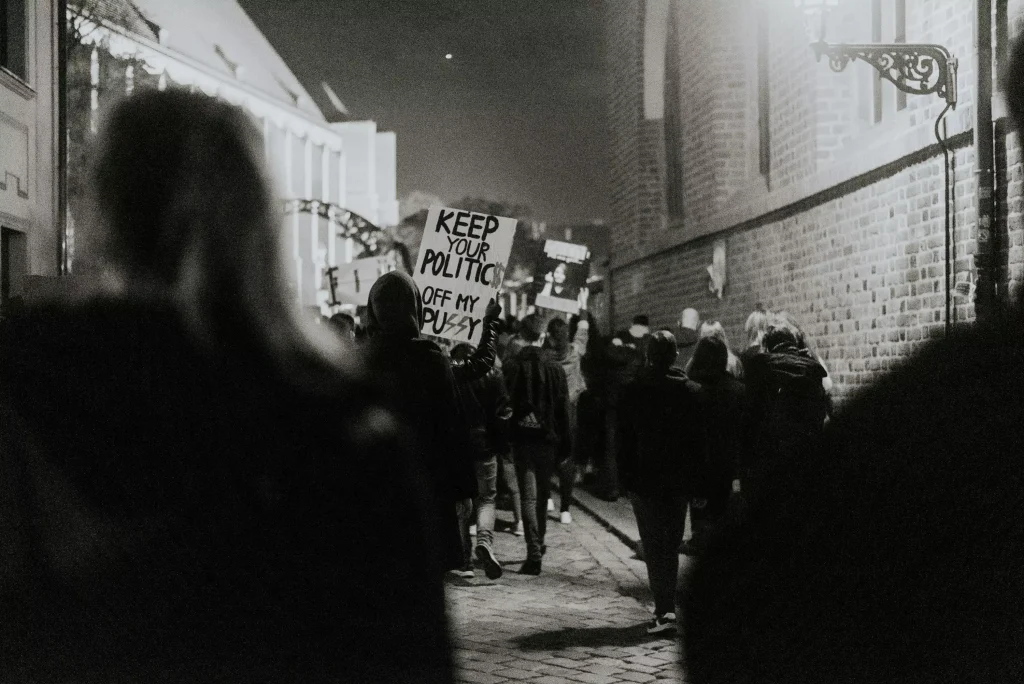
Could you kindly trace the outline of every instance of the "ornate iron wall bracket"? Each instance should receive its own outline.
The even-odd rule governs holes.
[[[345,239],[354,239],[370,252],[375,254],[379,242],[383,236],[383,231],[374,224],[356,213],[332,203],[309,199],[292,199],[284,201],[284,209],[287,214],[292,212],[316,214],[322,218],[333,221],[338,227],[338,236]]]
[[[842,72],[852,60],[860,59],[870,65],[903,92],[925,95],[935,93],[955,109],[957,98],[957,74],[958,60],[944,47],[931,44],[828,44],[822,40],[811,45],[819,62],[822,56],[828,56],[830,66],[834,72]]]

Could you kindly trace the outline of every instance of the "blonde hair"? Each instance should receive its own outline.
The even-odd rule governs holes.
[[[263,135],[241,109],[207,96],[178,89],[140,91],[117,104],[106,119],[90,174],[88,212],[83,233],[87,256],[107,278],[100,290],[120,297],[165,300],[177,310],[194,340],[206,349],[221,351],[246,348],[270,360],[287,379],[312,379],[326,371],[353,372],[343,345],[326,329],[305,322],[288,292],[281,253],[282,213],[272,194],[263,161]]]

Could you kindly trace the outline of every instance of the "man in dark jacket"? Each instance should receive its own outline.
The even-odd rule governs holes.
[[[704,496],[704,471],[707,460],[706,408],[703,390],[680,370],[672,367],[678,353],[675,337],[668,331],[659,331],[652,336],[647,346],[647,364],[639,376],[625,387],[620,399],[618,463],[621,480],[631,499],[636,516],[652,591],[655,598],[655,618],[647,630],[652,633],[675,629],[676,620],[676,590],[679,566],[678,551],[683,535],[687,502],[696,495]]]
[[[644,315],[637,315],[629,329],[621,332],[612,339],[607,349],[607,357],[609,368],[606,409],[604,462],[602,463],[600,497],[610,501],[616,500],[620,492],[619,475],[617,471],[616,456],[618,450],[618,411],[622,391],[625,386],[636,378],[644,366],[647,346],[651,338],[648,317]]]
[[[527,344],[504,369],[512,406],[511,435],[521,495],[528,557],[519,572],[523,574],[539,575],[541,571],[541,559],[545,550],[546,514],[553,468],[571,455],[567,382],[564,370],[550,352],[541,348],[542,321],[535,313],[523,319],[521,334]]]

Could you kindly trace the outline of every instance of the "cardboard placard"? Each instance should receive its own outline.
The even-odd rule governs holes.
[[[482,322],[489,299],[495,298],[503,282],[517,223],[515,219],[450,208],[434,207],[429,210],[413,276],[421,292],[424,310],[423,334],[446,338],[458,342],[478,344],[482,333]]]
[[[544,247],[544,253],[537,263],[533,282],[539,284],[539,290],[535,302],[535,306],[578,315],[580,308],[579,298],[581,290],[586,287],[589,271],[590,250],[587,246],[553,240],[547,240]]]

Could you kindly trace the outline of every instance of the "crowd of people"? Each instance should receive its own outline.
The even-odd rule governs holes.
[[[471,572],[474,558],[491,578],[502,574],[493,543],[498,481],[515,494],[527,554],[520,573],[541,574],[551,483],[558,476],[563,523],[579,474],[594,473],[605,499],[629,493],[637,518],[656,605],[650,632],[673,630],[681,602],[687,676],[698,682],[1019,681],[1024,669],[1021,466],[1024,309],[938,342],[832,415],[828,372],[791,316],[756,310],[747,321],[748,345],[734,354],[719,323],[699,324],[689,309],[675,328],[653,331],[642,315],[628,329],[604,338],[587,311],[568,321],[531,314],[518,323],[490,304],[479,346],[447,349],[421,335],[422,303],[415,281],[401,271],[383,275],[372,287],[363,322],[342,316],[318,326],[294,306],[285,286],[276,204],[264,171],[262,134],[240,109],[203,95],[170,89],[136,92],[110,111],[93,158],[76,262],[85,272],[74,294],[25,306],[0,324],[0,657],[4,681],[452,682],[453,668],[445,605],[444,572]],[[684,592],[677,597],[678,556],[687,507],[708,524]],[[1024,121],[1024,48],[1017,46],[1007,99],[1016,124]]]

